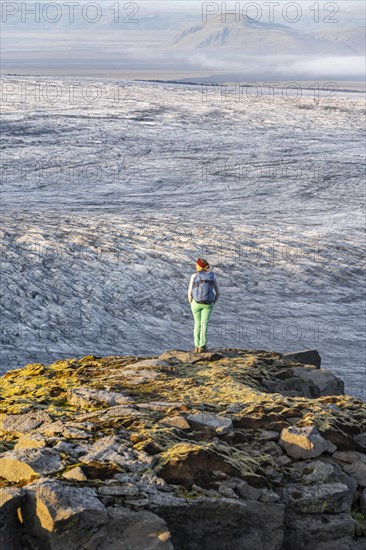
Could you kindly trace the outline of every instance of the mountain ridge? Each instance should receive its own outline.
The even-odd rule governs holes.
[[[175,36],[171,48],[178,48],[196,50],[223,49],[233,49],[245,48],[244,53],[253,55],[266,54],[326,54],[345,55],[354,54],[355,50],[346,42],[339,42],[327,39],[320,33],[306,33],[278,23],[269,23],[257,21],[250,19],[238,21],[233,20],[223,23],[221,17],[215,16],[207,22],[187,28]]]

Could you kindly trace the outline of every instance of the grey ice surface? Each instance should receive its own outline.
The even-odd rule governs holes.
[[[299,97],[239,95],[235,88],[222,91],[191,86],[129,82],[6,77],[3,107],[1,202],[4,229],[2,233],[1,304],[2,373],[33,361],[46,363],[63,357],[123,354],[158,354],[169,348],[193,348],[193,321],[186,290],[198,256],[207,257],[219,279],[222,295],[213,312],[209,329],[208,348],[227,346],[282,351],[316,347],[320,352],[323,366],[345,379],[347,392],[365,399],[365,323],[363,239],[365,205],[364,184],[364,98],[358,94],[324,93],[320,98],[310,90]]]

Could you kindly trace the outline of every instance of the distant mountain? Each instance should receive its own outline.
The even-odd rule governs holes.
[[[282,24],[260,22],[249,18],[237,22],[233,19],[223,23],[220,16],[211,18],[208,22],[193,26],[183,31],[174,38],[172,49],[194,50],[199,49],[216,49],[235,50],[247,55],[275,55],[302,54],[354,55],[355,51],[346,41],[329,40],[324,37],[299,31]]]
[[[365,55],[366,32],[364,27],[357,27],[349,29],[324,29],[310,33],[306,33],[310,36],[318,40],[325,40],[339,44],[343,44],[349,47],[356,53]]]

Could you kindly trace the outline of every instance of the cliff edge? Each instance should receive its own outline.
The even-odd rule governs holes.
[[[285,355],[269,351],[226,348],[198,354],[173,349],[157,357],[116,356],[100,358],[94,356],[58,361],[50,365],[31,364],[1,377],[0,510],[0,548],[5,550],[252,550],[256,548],[263,550],[360,550],[366,547],[366,404],[359,399],[345,395],[343,382],[320,366],[320,356],[314,349]]]

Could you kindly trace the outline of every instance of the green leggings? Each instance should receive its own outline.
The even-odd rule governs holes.
[[[208,322],[212,312],[214,305],[213,303],[209,304],[201,304],[197,303],[193,298],[191,304],[191,309],[193,314],[195,323],[194,328],[194,335],[195,347],[202,347],[206,345],[207,337]]]

